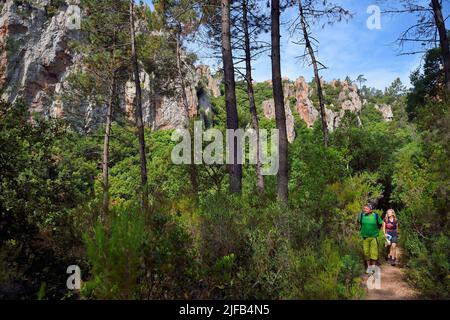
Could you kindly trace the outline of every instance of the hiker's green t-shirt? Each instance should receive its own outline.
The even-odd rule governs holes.
[[[368,237],[378,237],[380,230],[378,226],[376,217],[377,215],[373,213],[366,215],[364,212],[361,217],[362,221],[361,222],[361,236],[365,238]],[[380,226],[383,222],[380,216],[378,215],[378,222]]]

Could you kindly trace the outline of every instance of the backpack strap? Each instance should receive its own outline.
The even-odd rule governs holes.
[[[377,213],[375,213],[376,222],[379,229],[381,229],[382,225],[383,224],[379,224],[379,214]]]

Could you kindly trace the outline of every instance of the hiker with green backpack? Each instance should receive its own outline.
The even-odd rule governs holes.
[[[381,218],[377,213],[373,212],[373,207],[371,204],[367,204],[364,208],[364,212],[360,213],[358,217],[358,223],[360,227],[360,232],[362,239],[363,249],[366,266],[367,269],[372,265],[376,265],[379,258],[378,238],[383,222]]]

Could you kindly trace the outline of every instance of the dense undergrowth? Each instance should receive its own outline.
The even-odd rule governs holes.
[[[412,121],[406,116],[406,96],[399,94],[394,110],[395,120],[387,123],[373,109],[362,113],[363,126],[359,126],[353,114],[348,114],[339,129],[332,133],[330,148],[324,148],[319,124],[309,130],[301,121],[296,124],[296,140],[290,146],[290,203],[285,206],[276,201],[276,177],[266,177],[265,193],[258,193],[255,187],[254,166],[244,166],[243,193],[238,196],[228,194],[226,171],[223,166],[176,166],[169,160],[172,148],[171,131],[147,132],[150,211],[142,213],[139,204],[139,162],[135,127],[126,123],[114,123],[111,150],[111,211],[105,222],[100,220],[101,131],[81,136],[61,121],[41,119],[38,115],[30,123],[26,105],[1,103],[0,122],[1,211],[0,234],[0,298],[70,299],[74,298],[111,299],[354,299],[364,296],[364,289],[359,279],[363,268],[356,216],[367,200],[377,200],[380,214],[390,206],[398,210],[401,227],[401,242],[407,257],[409,278],[427,298],[449,298],[449,232],[448,228],[449,152],[449,126],[448,105],[444,101],[428,105],[439,118],[430,126],[427,112],[416,109],[426,115]],[[82,270],[82,291],[74,294],[66,289],[66,267],[77,264]],[[223,104],[217,100],[215,126],[223,128]],[[266,98],[268,87],[256,86],[258,105]],[[245,112],[245,95],[238,95],[240,112]],[[269,128],[274,124],[264,119],[261,126]]]

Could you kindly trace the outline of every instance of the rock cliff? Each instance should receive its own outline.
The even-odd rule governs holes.
[[[288,136],[292,141],[295,137],[294,124],[292,112],[292,107],[304,121],[308,127],[312,127],[316,121],[320,120],[320,115],[318,101],[314,104],[315,89],[310,87],[303,77],[299,77],[294,83],[284,78],[284,94],[287,119]],[[337,105],[331,104],[327,105],[325,110],[327,126],[330,131],[335,130],[339,125],[346,112],[351,112],[356,114],[359,121],[360,121],[359,115],[363,107],[363,103],[356,87],[345,82],[341,82],[334,80],[328,84],[322,80],[325,98],[330,95],[329,91],[333,91],[340,90],[338,95],[335,100]],[[263,103],[263,107],[264,115],[269,118],[274,118],[274,107],[272,99]],[[387,115],[391,106],[383,106],[383,113]],[[291,106],[291,101],[295,101],[295,105]]]
[[[70,104],[62,98],[68,86],[68,77],[75,71],[83,67],[80,63],[80,57],[72,53],[69,47],[70,40],[80,38],[80,30],[71,27],[73,17],[71,9],[79,0],[58,1],[57,7],[49,0],[20,1],[16,0],[0,0],[0,86],[3,99],[12,102],[20,98],[34,111],[49,117],[66,118],[75,127],[83,131],[89,131],[103,121],[103,108],[99,108],[87,97],[75,104]],[[152,76],[145,71],[141,72],[144,120],[146,124],[155,130],[183,127],[187,125],[189,119],[198,115],[210,117],[213,112],[211,97],[221,97],[220,87],[222,79],[211,74],[209,66],[191,66],[183,85],[172,82],[171,87],[175,88],[170,96],[154,91],[152,84]],[[314,85],[310,86],[302,76],[295,81],[283,79],[288,135],[290,143],[295,139],[295,113],[310,127],[320,118]],[[326,120],[329,130],[335,130],[347,111],[360,115],[363,105],[356,86],[336,80],[324,84],[327,101],[334,101],[326,106]],[[118,116],[133,117],[135,98],[134,82],[130,80],[121,89],[121,108],[123,112],[118,112]],[[274,120],[274,103],[271,99],[263,102],[262,108],[264,116]],[[387,121],[392,120],[392,108],[387,105],[375,106]]]
[[[70,40],[77,39],[80,35],[76,28],[70,28],[72,16],[70,6],[78,3],[77,0],[61,1],[57,8],[52,8],[50,0],[21,1],[8,0],[0,2],[0,73],[0,87],[3,88],[2,98],[10,102],[21,99],[30,106],[32,110],[49,117],[64,117],[77,128],[86,131],[102,121],[102,108],[97,108],[87,99],[75,105],[64,104],[61,97],[68,85],[67,79],[71,73],[81,67],[77,56],[71,53],[69,46]],[[183,93],[182,85],[175,85],[176,91],[172,96],[166,96],[152,91],[151,76],[145,72],[140,75],[143,88],[143,111],[146,124],[155,129],[163,129],[187,126],[189,117],[196,116],[201,108],[207,111],[211,108],[209,96],[216,97],[220,95],[220,80],[212,76],[207,66],[200,66],[196,69],[192,68]],[[124,114],[132,118],[134,99],[134,83],[130,81],[121,89],[122,95],[121,103]]]

